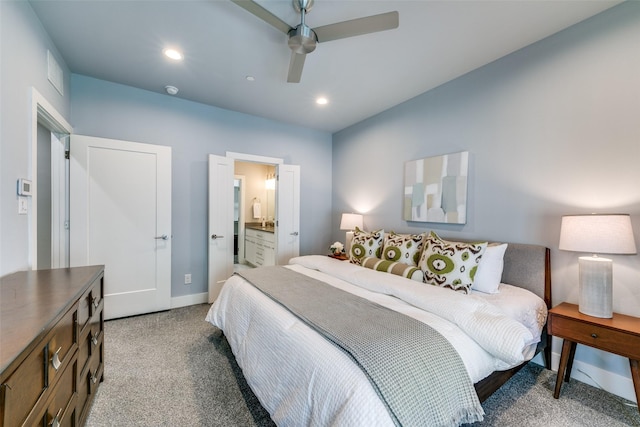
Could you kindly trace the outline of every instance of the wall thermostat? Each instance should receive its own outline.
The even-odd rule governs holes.
[[[18,195],[23,196],[31,196],[32,194],[32,183],[30,180],[24,179],[18,179],[17,190]]]

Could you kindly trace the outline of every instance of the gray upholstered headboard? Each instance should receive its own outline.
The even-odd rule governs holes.
[[[550,250],[544,246],[525,244],[509,243],[504,256],[504,267],[502,277],[502,282],[527,289],[544,299],[548,308],[551,307]]]

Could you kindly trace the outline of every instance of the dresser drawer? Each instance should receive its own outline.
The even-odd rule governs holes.
[[[81,332],[86,326],[88,321],[99,311],[101,311],[103,302],[103,276],[101,276],[92,283],[88,290],[84,293],[79,302],[78,315],[78,322]]]
[[[77,361],[73,360],[72,362],[61,375],[59,381],[56,386],[56,391],[48,405],[46,410],[43,416],[41,425],[47,426],[56,425],[55,420],[62,427],[70,426],[75,426],[77,394],[76,386],[77,366]]]
[[[632,359],[636,360],[640,359],[640,336],[616,329],[611,329],[603,326],[591,324],[587,322],[559,316],[552,316],[549,325],[549,332],[553,335],[579,343],[610,352]]]
[[[98,344],[102,342],[103,328],[103,310],[94,314],[83,330],[80,334],[79,345],[78,365],[81,372],[85,367],[92,355],[99,351],[100,346]]]
[[[77,315],[77,305],[74,305],[53,328],[50,332],[20,365],[6,382],[4,408],[4,426],[17,426],[22,425],[28,417],[33,417],[37,411],[48,398],[49,391],[58,382],[60,374],[75,360],[77,345],[76,323]]]
[[[101,333],[95,349],[81,373],[78,380],[78,402],[77,407],[78,425],[82,425],[88,414],[93,397],[97,390],[99,383],[102,381],[104,369],[103,350],[104,341]]]
[[[47,364],[48,372],[48,385],[55,384],[57,375],[63,370],[77,350],[78,340],[76,327],[77,323],[77,303],[53,328],[48,340],[48,360]]]
[[[47,373],[45,368],[48,354],[47,350],[46,343],[42,343],[36,350],[32,351],[29,355],[5,383],[3,388],[4,394],[4,403],[3,426],[21,426],[36,407],[39,402],[44,402],[46,395],[47,386],[46,377]]]

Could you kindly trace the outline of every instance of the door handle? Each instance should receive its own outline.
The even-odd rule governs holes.
[[[211,237],[211,239],[215,240],[220,238],[224,238],[224,236],[216,235],[217,234],[212,234]]]
[[[163,235],[155,237],[156,240],[167,240],[170,238],[165,234],[163,234]]]
[[[293,236],[297,236],[300,234],[296,231],[289,234]]]

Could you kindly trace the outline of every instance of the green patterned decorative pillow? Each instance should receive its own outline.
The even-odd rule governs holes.
[[[382,258],[387,261],[400,262],[413,266],[417,266],[419,261],[420,255],[422,250],[425,233],[417,234],[398,234],[391,232],[385,235],[384,241],[383,254]]]
[[[472,243],[448,241],[441,239],[436,233],[432,232],[426,237],[422,254],[419,264],[425,275],[424,279],[425,283],[448,288],[465,293],[469,293],[481,258],[489,242],[480,242]]]
[[[382,229],[376,231],[370,232],[363,231],[356,227],[351,244],[349,256],[350,256],[350,262],[361,266],[361,261],[366,257],[376,257],[380,258],[384,239],[384,230]]]
[[[423,272],[419,268],[398,262],[393,262],[374,257],[365,257],[362,261],[362,266],[368,268],[379,271],[393,274],[421,282],[423,282]]]

